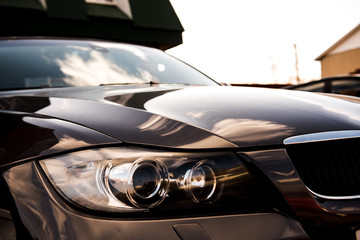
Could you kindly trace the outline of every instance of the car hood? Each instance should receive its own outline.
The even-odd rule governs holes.
[[[69,121],[97,130],[125,142],[179,148],[229,148],[238,147],[242,148],[281,145],[286,138],[297,135],[317,132],[360,129],[360,101],[356,98],[344,98],[297,91],[239,87],[185,87],[161,85],[157,86],[111,86],[25,91],[21,93],[3,95],[1,108],[7,110],[25,111]]]

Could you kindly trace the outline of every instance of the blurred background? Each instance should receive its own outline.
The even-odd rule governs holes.
[[[170,0],[185,30],[183,34],[183,44],[168,50],[168,53],[190,64],[219,82],[238,84],[295,84],[302,83],[321,78],[321,70],[320,61],[314,60],[359,25],[360,21],[360,0],[254,0],[250,1],[236,0]]]

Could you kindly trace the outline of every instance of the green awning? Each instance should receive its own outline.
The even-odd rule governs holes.
[[[182,36],[183,28],[169,0],[125,0],[121,1],[107,0],[0,0],[0,37],[29,37],[33,36],[86,38],[112,40],[139,44],[156,47],[164,50],[173,47],[182,43]]]
[[[36,10],[45,11],[46,9],[44,8],[39,0],[0,0],[0,7],[12,7],[19,8],[32,9]]]

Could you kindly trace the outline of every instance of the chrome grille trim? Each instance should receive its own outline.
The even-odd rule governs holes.
[[[282,142],[286,145],[305,143],[320,142],[324,141],[337,140],[345,139],[358,138],[360,137],[360,130],[345,130],[343,131],[332,131],[315,133],[300,135],[295,136],[287,138]]]
[[[297,171],[304,183],[306,188],[313,196],[330,200],[349,200],[360,199],[360,130],[348,130],[342,131],[323,132],[301,135],[288,138],[284,140],[286,150]]]
[[[319,194],[311,190],[311,189],[306,186],[307,190],[312,194],[317,197],[324,199],[331,200],[351,200],[360,199],[360,195],[348,196],[330,196]]]

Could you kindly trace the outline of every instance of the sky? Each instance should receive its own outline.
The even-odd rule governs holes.
[[[236,83],[285,84],[289,83],[296,84],[295,43],[297,48],[299,76],[302,82],[306,82],[321,78],[321,70],[320,63],[315,59],[360,23],[360,0],[223,0],[170,0],[184,28],[183,44],[166,51],[170,54],[188,63],[217,81],[227,83]]]

